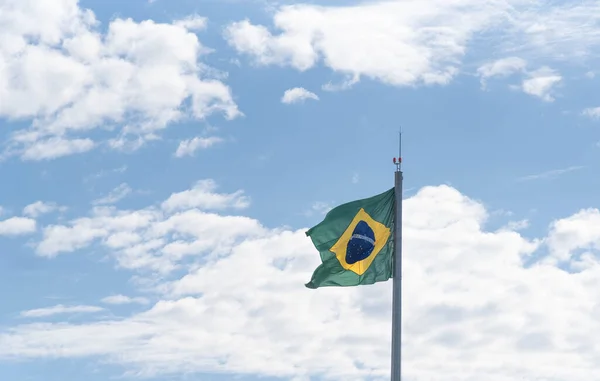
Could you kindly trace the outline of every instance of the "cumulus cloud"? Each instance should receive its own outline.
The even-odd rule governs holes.
[[[308,290],[303,286],[320,260],[304,230],[270,229],[247,217],[204,213],[191,203],[168,217],[152,207],[140,210],[94,209],[90,216],[70,221],[62,238],[97,237],[75,245],[80,249],[96,244],[107,246],[118,263],[136,258],[139,271],[153,268],[156,260],[174,263],[186,258],[181,274],[154,285],[159,301],[146,310],[118,319],[107,317],[88,322],[44,322],[17,325],[0,331],[0,356],[21,359],[90,357],[124,366],[142,376],[200,372],[239,373],[295,379],[356,380],[389,378],[391,282],[362,287]],[[524,224],[513,220],[497,231],[485,229],[488,213],[483,205],[448,186],[426,187],[404,201],[404,377],[417,381],[466,380],[564,379],[586,381],[600,377],[597,365],[600,324],[597,302],[600,298],[600,210],[588,209],[552,223],[547,237],[528,239],[515,230]],[[52,229],[43,237],[46,242],[57,239]],[[130,301],[127,297],[116,296],[111,301]],[[84,229],[97,230],[92,234],[80,234]]]
[[[197,182],[192,189],[172,194],[169,198],[162,203],[162,208],[170,212],[180,210],[192,208],[209,209],[215,210],[229,208],[242,209],[248,207],[250,202],[248,197],[243,194],[243,191],[237,191],[231,194],[220,194],[215,192],[217,185],[213,180],[202,180]]]
[[[22,159],[36,161],[53,159],[64,156],[87,152],[94,148],[95,144],[91,139],[66,139],[62,137],[48,137],[42,138],[36,133],[34,134],[24,133],[15,135],[13,142],[20,145],[21,144],[25,146],[21,153]]]
[[[472,2],[474,8],[472,14],[461,12],[462,4],[444,2],[388,1],[367,3],[361,5],[332,7],[305,5],[286,6],[279,9],[274,17],[275,26],[282,33],[274,34],[262,25],[255,25],[246,20],[233,23],[227,28],[225,35],[230,45],[241,53],[251,56],[260,64],[288,65],[303,71],[314,67],[320,60],[331,69],[356,78],[364,76],[395,85],[432,84],[445,84],[458,72],[457,62],[463,54],[466,42],[473,34],[491,20],[490,7],[481,3]],[[502,7],[496,7],[495,11],[502,12]]]
[[[211,180],[200,180],[190,189],[180,192],[174,193],[162,203],[160,207],[150,207],[133,211],[123,211],[110,206],[95,207],[88,216],[75,219],[63,225],[51,225],[44,228],[42,241],[38,243],[36,251],[39,255],[49,257],[82,249],[98,242],[115,254],[119,265],[124,268],[148,270],[163,273],[168,273],[177,268],[179,260],[193,253],[212,251],[219,254],[220,247],[246,234],[251,228],[260,231],[255,221],[246,218],[233,216],[222,219],[207,210],[242,209],[249,205],[249,199],[242,190],[231,193],[216,193],[216,183]]]
[[[207,19],[198,15],[191,15],[183,19],[175,21],[174,25],[175,24],[189,30],[205,30],[207,23]]]
[[[551,102],[555,99],[552,95],[553,88],[562,81],[562,77],[554,70],[547,67],[543,67],[530,73],[527,79],[523,80],[521,88],[526,93],[533,96],[538,97],[547,102]]]
[[[12,217],[5,220],[0,221],[0,236],[15,236],[28,234],[32,233],[36,231],[36,222],[33,218],[17,217]]]
[[[231,46],[260,65],[290,66],[301,71],[310,69],[321,63],[346,78],[340,85],[326,84],[323,88],[332,90],[349,88],[363,76],[394,86],[441,85],[449,83],[460,71],[467,51],[481,45],[473,42],[480,42],[509,57],[483,68],[481,74],[489,76],[522,69],[526,61],[544,58],[563,61],[573,59],[577,64],[590,55],[600,44],[600,29],[597,25],[600,20],[600,5],[595,1],[585,1],[574,4],[567,2],[546,3],[521,0],[501,0],[484,2],[475,0],[443,1],[388,0],[365,2],[353,5],[287,5],[276,8],[273,14],[273,29],[254,23],[247,19],[230,23],[225,32],[225,37]],[[538,95],[542,79],[527,83],[527,90]]]
[[[89,151],[102,142],[92,139],[92,130],[99,129],[113,132],[107,142],[109,147],[120,149],[135,149],[148,140],[160,138],[160,130],[183,118],[201,119],[218,112],[230,119],[240,115],[228,86],[213,76],[215,71],[198,61],[211,50],[202,45],[194,31],[205,27],[206,20],[198,15],[168,23],[158,23],[151,20],[137,21],[117,17],[104,26],[100,26],[92,11],[81,7],[77,0],[59,0],[45,4],[37,1],[0,2],[0,33],[3,37],[0,52],[0,117],[29,120],[31,124],[30,128],[17,130],[11,136],[8,148],[3,156],[18,155],[27,160],[53,159],[62,156]]]
[[[596,258],[595,252],[600,250],[600,236],[596,233],[596,229],[600,228],[600,210],[590,208],[583,210],[572,216],[556,221],[552,224],[550,232],[547,238],[548,245],[550,248],[550,256],[544,260],[554,263],[567,263],[579,271],[595,266]]]
[[[299,103],[309,99],[315,100],[319,100],[319,98],[316,94],[309,91],[304,88],[300,87],[289,89],[285,91],[282,97],[281,102],[285,104]]]
[[[67,207],[60,206],[52,202],[48,202],[38,201],[28,205],[24,207],[23,211],[23,215],[34,218],[34,219],[44,214],[51,213],[55,211],[65,211]]]
[[[517,57],[509,57],[498,60],[489,62],[479,67],[477,73],[480,78],[482,88],[486,88],[488,79],[495,77],[506,77],[518,73],[524,76],[521,83],[520,90],[528,94],[539,98],[547,102],[552,102],[554,99],[552,95],[553,88],[563,80],[562,76],[554,70],[546,66],[544,66],[536,70],[527,70],[527,61]],[[510,86],[515,89],[518,86]]]
[[[214,145],[223,141],[223,139],[218,137],[194,137],[194,138],[186,140],[181,141],[175,153],[175,156],[180,158],[186,156],[192,156],[197,150],[202,149],[208,148]]]

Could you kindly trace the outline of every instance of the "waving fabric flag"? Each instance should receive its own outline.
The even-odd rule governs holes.
[[[319,287],[334,286],[348,286],[365,285],[388,280],[392,277],[393,265],[393,232],[395,197],[395,191],[393,187],[386,192],[369,198],[355,201],[341,205],[331,210],[322,222],[312,228],[306,233],[311,239],[321,256],[322,264],[314,271],[311,281],[305,286],[314,289]]]

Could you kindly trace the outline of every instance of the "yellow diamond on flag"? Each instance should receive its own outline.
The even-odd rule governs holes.
[[[359,275],[364,274],[371,264],[377,255],[386,244],[391,233],[389,228],[383,224],[373,219],[365,210],[361,208],[337,242],[331,247],[330,251],[333,252],[344,269],[349,270]]]

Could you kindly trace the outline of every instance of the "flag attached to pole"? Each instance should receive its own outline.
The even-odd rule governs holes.
[[[393,265],[393,232],[395,197],[395,191],[394,187],[386,192],[369,198],[355,201],[341,205],[333,209],[327,214],[322,222],[307,231],[306,235],[310,237],[315,247],[320,253],[322,264],[314,271],[311,281],[305,286],[312,289],[329,286],[349,286],[366,285],[388,280],[392,277]]]

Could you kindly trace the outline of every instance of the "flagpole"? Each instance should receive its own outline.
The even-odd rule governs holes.
[[[392,334],[391,381],[401,381],[401,339],[402,309],[402,196],[403,174],[401,168],[401,132],[399,136],[400,154],[398,161],[394,160],[396,165],[395,178],[395,205],[394,234],[394,253],[393,276],[392,281],[393,285],[392,306]]]

